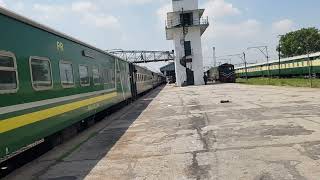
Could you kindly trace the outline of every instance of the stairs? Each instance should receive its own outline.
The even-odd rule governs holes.
[[[184,24],[181,25],[183,25],[182,34],[183,32],[182,38],[180,42],[182,48],[183,48],[182,52],[183,54],[181,59],[180,60],[180,64],[184,67],[186,68],[186,80],[183,84],[183,86],[190,85],[194,85],[194,72],[192,70],[192,57],[191,59],[186,56],[185,49],[185,42],[186,36],[188,33],[189,31],[187,26],[186,28]]]

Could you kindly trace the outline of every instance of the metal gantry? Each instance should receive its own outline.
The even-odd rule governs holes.
[[[247,50],[254,49],[256,49],[260,51],[265,57],[267,61],[268,67],[268,76],[270,82],[270,74],[271,76],[270,71],[269,57],[270,59],[269,55],[268,46],[257,46],[253,47],[248,47]]]
[[[107,51],[107,52],[126,60],[130,62],[138,64],[139,63],[161,62],[172,61],[174,60],[174,51],[156,51],[132,50],[128,50],[114,49],[116,50],[111,50]]]

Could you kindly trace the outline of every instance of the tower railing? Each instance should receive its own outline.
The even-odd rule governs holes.
[[[208,17],[204,18],[194,19],[193,20],[191,24],[184,24],[185,27],[197,26],[201,26],[203,25],[205,26],[209,26],[209,21]],[[183,24],[180,18],[173,18],[175,19],[171,19],[166,22],[166,28],[169,29],[174,28],[178,28],[183,27]]]

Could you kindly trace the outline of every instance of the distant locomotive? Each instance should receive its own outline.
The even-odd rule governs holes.
[[[214,81],[218,81],[224,83],[235,83],[236,79],[235,70],[234,65],[226,63],[216,67],[214,67],[207,71],[208,80]]]

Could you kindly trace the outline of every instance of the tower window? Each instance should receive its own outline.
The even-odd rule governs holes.
[[[181,25],[188,26],[193,25],[193,13],[182,13],[184,14],[180,14],[180,17]]]
[[[192,55],[191,46],[191,42],[189,41],[184,41],[184,46],[185,56],[189,56]]]

